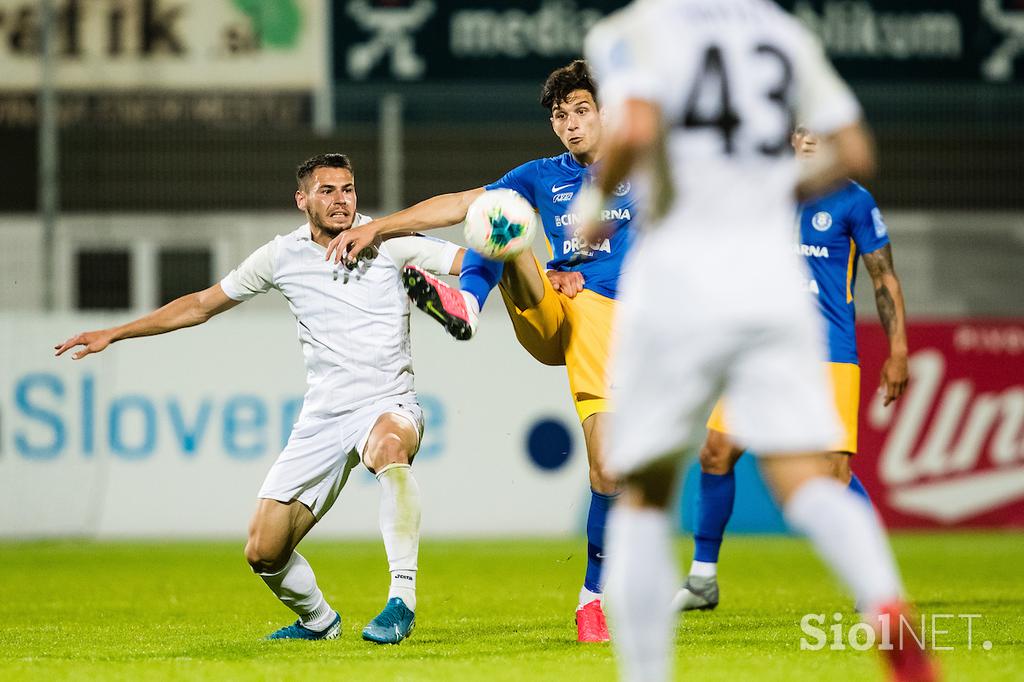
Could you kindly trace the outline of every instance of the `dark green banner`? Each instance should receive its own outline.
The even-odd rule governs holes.
[[[595,21],[626,3],[621,0],[333,0],[334,72],[337,80],[362,82],[484,80],[539,81],[551,70],[580,55],[585,34]],[[840,71],[851,80],[898,81],[944,80],[1002,82],[1020,80],[1024,69],[1024,0],[777,0],[819,35]]]

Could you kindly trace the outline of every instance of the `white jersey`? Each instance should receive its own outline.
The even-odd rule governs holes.
[[[361,260],[353,271],[325,259],[325,249],[312,240],[310,226],[306,224],[288,234],[280,235],[255,251],[239,267],[228,274],[220,283],[227,296],[241,302],[275,287],[284,295],[297,321],[298,335],[306,367],[308,387],[300,418],[322,419],[349,413],[385,398],[410,394],[414,389],[409,330],[410,304],[400,279],[403,266],[410,264],[438,274],[448,274],[459,249],[455,244],[421,235],[385,240],[373,260]],[[356,215],[356,226],[370,221],[367,216]]]
[[[825,450],[838,434],[824,368],[824,328],[810,298],[800,291],[805,266],[794,250],[797,168],[789,137],[798,122],[823,136],[859,121],[860,108],[809,32],[769,0],[639,0],[599,23],[587,37],[586,50],[612,128],[626,101],[639,100],[657,105],[664,124],[664,154],[651,165],[658,188],[668,187],[672,200],[629,254],[635,265],[625,273],[617,321],[618,344],[613,367],[614,399],[622,407],[613,416],[608,467],[615,473],[636,472],[658,458],[696,446],[704,433],[703,422],[723,390],[730,412],[730,432],[740,444],[764,455]]]
[[[655,171],[667,173],[673,201],[655,228],[679,233],[671,242],[696,262],[726,264],[723,280],[730,278],[729,263],[742,272],[778,264],[774,252],[792,248],[797,170],[789,138],[797,122],[822,136],[859,121],[861,111],[853,95],[833,70],[816,39],[793,18],[769,0],[640,0],[598,23],[587,38],[586,53],[598,81],[601,99],[613,126],[616,114],[625,100],[638,99],[658,105],[666,130],[664,164],[655,164]]]

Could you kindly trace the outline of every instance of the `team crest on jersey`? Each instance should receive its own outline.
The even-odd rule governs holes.
[[[821,211],[813,215],[811,222],[812,226],[818,231],[822,232],[826,231],[832,226],[833,220],[831,214],[825,211]]]
[[[631,185],[629,181],[625,181],[620,183],[614,188],[613,193],[616,196],[621,197],[626,195],[631,189]]]

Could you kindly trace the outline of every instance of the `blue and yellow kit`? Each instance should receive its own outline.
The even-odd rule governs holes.
[[[800,206],[798,250],[807,263],[809,275],[807,290],[817,298],[819,308],[827,324],[828,346],[828,366],[833,385],[837,411],[845,433],[843,440],[832,450],[856,454],[860,380],[856,340],[854,296],[859,255],[870,253],[889,244],[887,229],[874,198],[865,188],[851,180],[838,190]],[[727,432],[720,402],[708,420],[708,427],[720,431]]]
[[[615,299],[623,260],[633,240],[629,224],[636,214],[636,201],[630,184],[626,181],[618,187],[603,216],[612,227],[610,237],[598,244],[581,244],[575,233],[579,219],[569,208],[585,182],[591,182],[593,166],[582,166],[569,152],[557,156],[530,161],[510,171],[485,189],[508,188],[520,193],[538,210],[551,255],[546,269],[581,273],[584,278],[584,290],[572,299],[554,290],[537,262],[546,291],[540,303],[529,310],[519,310],[502,289],[502,294],[520,342],[534,357],[547,365],[566,365],[571,389],[581,423],[594,413],[609,411],[606,375]]]

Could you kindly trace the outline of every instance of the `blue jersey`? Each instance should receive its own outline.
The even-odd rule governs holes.
[[[810,271],[809,291],[817,296],[821,312],[828,324],[829,361],[833,362],[858,363],[855,328],[854,292],[859,254],[873,252],[889,243],[886,226],[871,194],[857,183],[851,181],[843,188],[800,207],[800,253],[804,256]]]
[[[581,244],[574,234],[579,218],[568,209],[584,182],[592,182],[592,167],[581,166],[569,152],[557,156],[530,161],[508,172],[499,180],[486,186],[486,189],[506,188],[514,190],[522,195],[538,210],[548,242],[551,258],[547,265],[548,269],[580,272],[585,279],[584,287],[606,297],[615,298],[623,259],[632,241],[633,235],[628,225],[636,210],[636,203],[628,181],[620,184],[603,216],[613,228],[611,236],[599,244],[589,244],[590,256],[579,253]]]

